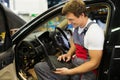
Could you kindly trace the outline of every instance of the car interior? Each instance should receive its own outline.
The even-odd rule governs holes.
[[[48,19],[47,21],[42,24],[40,24],[40,26],[29,34],[26,38],[16,45],[15,48],[16,56],[15,54],[16,60],[16,64],[18,75],[19,77],[24,78],[28,80],[37,80],[36,73],[35,75],[34,69],[34,65],[39,62],[47,60],[45,58],[50,55],[53,55],[58,56],[62,54],[63,54],[68,51],[70,46],[69,41],[70,36],[72,36],[72,32],[71,28],[68,27],[67,20],[66,21],[65,16],[61,15],[61,13],[58,14],[51,17],[53,18]],[[107,23],[109,12],[109,8],[105,5],[90,5],[88,6],[87,7],[88,11],[88,15],[90,19],[98,23],[98,25],[100,25],[104,32],[106,31],[107,27]]]

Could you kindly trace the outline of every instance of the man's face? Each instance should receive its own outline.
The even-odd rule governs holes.
[[[83,17],[81,14],[79,17],[76,17],[73,13],[69,13],[65,15],[67,16],[66,17],[68,21],[68,24],[72,24],[74,28],[76,28],[80,26],[82,26],[83,19],[82,21]]]

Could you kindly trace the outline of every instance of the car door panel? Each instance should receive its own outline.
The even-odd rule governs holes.
[[[4,67],[13,62],[14,56],[14,52],[10,49],[12,48],[8,49],[7,51],[0,53],[0,69],[4,68]]]
[[[17,80],[16,77],[16,72],[15,65],[14,56],[15,52],[14,54],[14,50],[15,49],[11,48],[6,51],[1,53],[0,56],[0,80]]]
[[[12,63],[10,64],[1,70],[0,71],[0,80],[17,80],[15,67],[14,63]]]
[[[112,80],[119,80],[120,78],[120,68],[119,70],[120,64],[120,53],[119,55],[120,51],[120,45],[115,45],[112,51],[111,61],[109,71],[109,79]]]

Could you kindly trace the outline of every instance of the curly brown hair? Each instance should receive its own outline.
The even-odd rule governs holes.
[[[86,6],[84,2],[82,1],[84,0],[71,0],[69,1],[64,5],[62,10],[62,14],[65,15],[68,13],[72,13],[77,17],[78,17],[83,13],[84,13],[86,17]]]

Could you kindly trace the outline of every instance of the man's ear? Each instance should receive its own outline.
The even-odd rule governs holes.
[[[79,16],[79,18],[85,17],[85,14],[83,13],[82,12]]]
[[[80,16],[85,16],[84,12],[83,14],[82,12]]]

